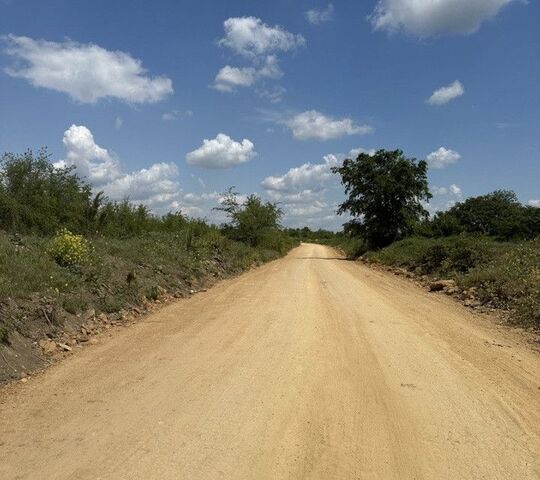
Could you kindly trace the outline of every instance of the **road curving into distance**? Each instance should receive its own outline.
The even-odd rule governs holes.
[[[285,257],[190,298],[176,302],[99,344],[92,346],[27,382],[0,393],[0,479],[91,480],[333,479],[520,480],[539,479],[540,423],[539,355],[518,334],[472,313],[448,297],[427,293],[408,281],[340,258],[331,248],[305,243]]]

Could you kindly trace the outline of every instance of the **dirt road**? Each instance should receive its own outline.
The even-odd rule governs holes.
[[[460,479],[539,479],[538,456],[540,449],[539,356],[514,334],[472,314],[449,298],[425,292],[407,281],[339,258],[327,247],[304,244],[284,258],[167,307],[138,324],[48,370],[45,374],[0,395],[0,478],[4,480],[123,479],[205,479]]]

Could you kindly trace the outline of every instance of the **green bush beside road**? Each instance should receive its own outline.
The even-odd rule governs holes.
[[[524,325],[540,328],[540,239],[529,241],[502,242],[486,236],[476,235],[461,235],[441,238],[410,237],[394,243],[383,249],[366,253],[363,257],[366,261],[392,266],[402,267],[419,275],[426,275],[432,278],[455,280],[458,287],[465,290],[473,288],[481,303],[492,307],[503,308],[513,312],[512,319]]]
[[[43,334],[69,320],[69,315],[79,315],[90,309],[97,312],[114,313],[157,299],[166,292],[184,294],[206,282],[234,274],[287,253],[298,241],[287,234],[280,226],[281,211],[276,205],[251,196],[241,204],[233,194],[227,197],[234,206],[230,213],[230,223],[218,226],[174,212],[161,216],[154,215],[143,205],[135,205],[126,200],[119,202],[110,201],[100,193],[93,194],[89,186],[70,169],[54,168],[45,150],[35,153],[28,151],[21,155],[6,154],[0,158],[0,340],[7,343],[13,330],[29,335],[37,331]]]

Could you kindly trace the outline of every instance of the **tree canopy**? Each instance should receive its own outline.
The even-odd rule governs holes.
[[[432,236],[447,236],[462,233],[476,233],[496,237],[502,240],[507,240],[515,238],[534,238],[540,234],[540,208],[522,205],[513,191],[505,190],[498,190],[488,194],[470,198],[458,203],[445,212],[438,212],[428,224],[428,233]]]
[[[364,236],[370,248],[383,247],[411,233],[417,223],[428,215],[422,203],[432,198],[428,186],[426,161],[406,157],[401,150],[379,150],[373,155],[362,153],[355,159],[346,159],[341,166],[335,167],[331,171],[340,175],[348,198],[339,206],[338,214],[348,213],[354,218],[344,226],[347,231]]]

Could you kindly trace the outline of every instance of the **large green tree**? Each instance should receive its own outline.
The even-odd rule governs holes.
[[[355,159],[346,159],[341,166],[335,167],[331,171],[340,175],[347,198],[339,207],[338,214],[348,213],[354,218],[345,225],[346,230],[360,235],[366,239],[369,248],[383,247],[411,233],[415,224],[420,220],[427,217],[427,212],[421,203],[431,198],[428,186],[426,161],[405,157],[401,150],[379,150],[373,155],[362,153]]]

